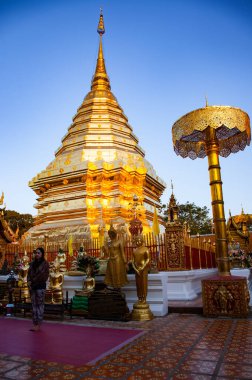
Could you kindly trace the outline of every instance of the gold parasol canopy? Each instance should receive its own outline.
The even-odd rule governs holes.
[[[201,108],[188,113],[175,122],[172,127],[173,143],[176,154],[182,156],[183,158],[188,157],[192,159],[203,158],[206,156],[206,140],[208,127],[215,129],[215,135],[218,141],[220,156],[227,157],[231,153],[235,153],[240,150],[244,150],[246,146],[250,144],[251,137],[250,126],[250,120],[247,113],[238,108],[227,106],[206,106],[205,108]]]

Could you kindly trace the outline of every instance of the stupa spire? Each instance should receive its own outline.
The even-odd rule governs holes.
[[[103,18],[102,9],[100,11],[100,16],[97,31],[100,36],[100,39],[99,48],[97,61],[95,73],[92,80],[91,90],[109,90],[111,89],[109,79],[106,71],[105,62],[103,55],[102,38],[102,37],[105,32],[104,22]]]

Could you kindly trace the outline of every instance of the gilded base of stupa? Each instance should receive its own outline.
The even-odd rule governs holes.
[[[202,289],[203,311],[204,316],[209,317],[216,317],[220,316],[227,317],[243,318],[248,316],[249,310],[249,300],[250,298],[247,283],[247,279],[243,277],[233,276],[216,276],[202,281]]]
[[[133,305],[133,309],[131,314],[132,320],[139,321],[145,321],[152,320],[154,317],[152,311],[151,311],[148,303],[146,302],[139,301]]]

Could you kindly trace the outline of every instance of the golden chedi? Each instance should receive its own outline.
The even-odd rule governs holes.
[[[30,229],[25,241],[33,241],[46,234],[48,238],[48,243],[55,241],[64,241],[66,234],[71,233],[74,239],[83,239],[83,233],[98,237],[98,229],[101,218],[105,224],[110,224],[111,219],[115,225],[121,221],[128,222],[130,218],[128,210],[133,195],[137,194],[143,204],[143,211],[141,216],[145,230],[149,232],[153,218],[153,206],[160,206],[160,198],[165,188],[165,184],[157,175],[153,167],[145,158],[145,154],[132,130],[127,118],[112,92],[104,61],[102,38],[105,31],[102,13],[99,22],[98,31],[100,38],[97,62],[90,90],[79,108],[52,161],[43,171],[38,174],[29,182],[29,186],[34,190],[38,197],[36,206],[38,213],[34,227]]]

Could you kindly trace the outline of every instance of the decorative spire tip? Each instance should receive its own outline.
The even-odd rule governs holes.
[[[104,24],[103,15],[102,8],[100,8],[100,15],[97,31],[100,36],[101,36],[105,33],[105,29]]]

